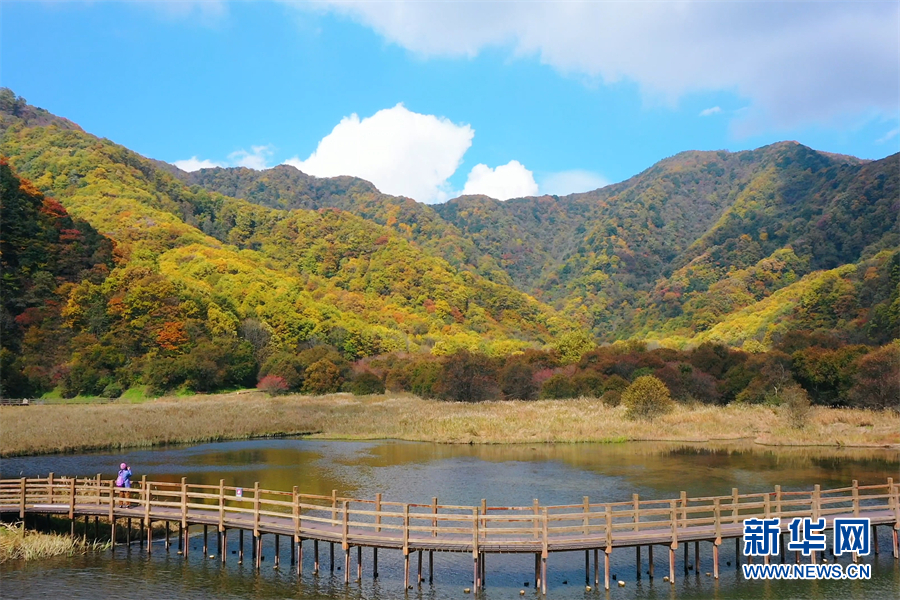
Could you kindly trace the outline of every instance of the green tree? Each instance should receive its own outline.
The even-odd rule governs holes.
[[[314,395],[318,395],[338,392],[344,380],[339,369],[332,361],[323,358],[311,364],[306,370],[304,374],[304,383],[303,388],[306,393]]]
[[[621,400],[626,407],[626,416],[630,419],[640,419],[651,420],[670,411],[674,408],[674,403],[670,396],[669,390],[661,380],[652,375],[640,376],[622,392]]]

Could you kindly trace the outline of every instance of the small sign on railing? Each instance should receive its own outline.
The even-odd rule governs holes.
[[[238,487],[235,491],[235,496],[239,498],[241,498],[243,494],[243,492],[242,488]]]

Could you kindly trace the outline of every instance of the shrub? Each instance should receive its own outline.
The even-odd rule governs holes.
[[[308,367],[304,374],[304,391],[309,394],[318,395],[332,393],[339,391],[344,379],[341,374],[340,370],[334,363],[327,359],[322,359],[315,362]]]
[[[644,419],[649,420],[671,411],[674,405],[668,389],[662,381],[651,375],[645,375],[638,378],[622,392],[621,400],[627,408],[626,416],[631,419]]]
[[[528,400],[533,400],[537,397],[538,391],[538,385],[533,381],[534,370],[531,366],[520,360],[511,360],[507,364],[500,372],[499,381],[500,388],[505,398],[509,399]]]
[[[541,398],[548,399],[562,399],[575,397],[577,393],[571,378],[561,373],[552,376],[543,383],[541,390]]]
[[[601,400],[603,404],[610,407],[614,407],[618,406],[621,402],[622,393],[617,390],[608,390],[602,395]]]
[[[353,379],[350,384],[350,392],[356,395],[360,395],[381,394],[385,392],[385,385],[381,378],[373,373],[367,371],[360,374]]]
[[[111,399],[118,398],[123,394],[124,388],[122,384],[116,381],[115,381],[105,386],[103,390],[100,395],[103,398],[107,398]]]
[[[271,396],[283,394],[289,390],[289,386],[283,378],[275,375],[266,375],[257,383],[257,389],[266,393]]]
[[[260,380],[265,377],[270,375],[278,377],[282,379],[290,390],[299,390],[303,384],[303,375],[305,368],[300,359],[297,355],[287,352],[278,352],[271,355],[263,364],[259,373]]]
[[[595,371],[583,371],[575,375],[572,380],[573,385],[576,391],[576,395],[598,398],[603,394],[604,388],[604,377]]]
[[[434,386],[434,391],[438,398],[446,400],[468,402],[477,402],[498,397],[500,392],[496,377],[496,370],[493,362],[488,356],[461,351],[445,357],[440,364],[441,368]]]
[[[857,377],[855,385],[850,391],[849,395],[853,405],[871,408],[900,410],[900,346],[896,343],[892,343],[862,357],[857,360]]]
[[[812,407],[811,402],[807,393],[801,386],[795,384],[786,388],[781,395],[781,400],[785,415],[789,425],[793,428],[799,429],[805,427],[812,412]]]

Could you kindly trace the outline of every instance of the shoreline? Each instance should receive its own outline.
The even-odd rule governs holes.
[[[704,444],[745,443],[766,447],[814,447],[900,450],[900,414],[857,409],[815,408],[806,427],[792,430],[779,408],[759,405],[679,406],[671,413],[652,421],[629,421],[624,418],[624,408],[604,406],[598,399],[519,401],[494,401],[470,404],[425,400],[409,395],[353,396],[347,393],[313,397],[299,395],[270,397],[258,392],[240,392],[183,398],[165,397],[140,403],[54,404],[19,407],[0,406],[0,420],[4,425],[0,438],[0,457],[4,458],[259,439],[295,437],[351,441],[390,440],[472,445],[521,444],[655,442]]]

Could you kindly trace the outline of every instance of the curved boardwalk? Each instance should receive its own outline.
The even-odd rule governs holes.
[[[604,585],[609,590],[609,556],[616,548],[635,547],[639,564],[641,546],[647,546],[652,573],[653,545],[666,545],[669,555],[669,581],[675,582],[675,550],[683,544],[687,570],[688,542],[693,542],[696,562],[701,541],[712,544],[714,576],[718,577],[718,550],[724,539],[734,539],[737,545],[743,533],[742,520],[749,517],[781,517],[783,533],[793,517],[826,518],[826,528],[831,528],[835,517],[866,517],[874,526],[891,525],[894,558],[898,558],[898,530],[900,526],[900,486],[889,478],[885,484],[860,486],[854,480],[849,487],[828,490],[782,491],[779,485],[771,492],[740,494],[736,487],[729,496],[688,497],[684,491],[677,499],[641,500],[636,493],[630,502],[592,503],[587,496],[577,505],[541,506],[536,499],[530,507],[440,505],[435,497],[429,505],[383,501],[380,494],[371,499],[303,494],[295,486],[291,492],[227,486],[189,484],[184,478],[180,484],[142,480],[129,490],[114,487],[114,481],[100,478],[61,478],[50,475],[45,479],[0,479],[0,512],[24,516],[30,513],[61,514],[73,520],[80,517],[106,517],[112,525],[114,540],[117,519],[131,521],[136,518],[146,533],[149,553],[153,522],[166,521],[166,547],[170,521],[179,524],[179,545],[187,555],[189,526],[203,526],[205,555],[210,526],[217,535],[218,554],[225,562],[227,535],[237,529],[242,541],[245,530],[253,533],[253,560],[259,568],[261,538],[267,534],[291,538],[291,561],[300,571],[304,540],[312,540],[317,571],[320,542],[339,544],[343,552],[345,582],[350,580],[350,550],[357,547],[357,576],[361,577],[362,547],[373,547],[373,572],[377,573],[377,549],[402,550],[405,560],[404,586],[409,586],[409,555],[419,552],[419,582],[421,578],[422,552],[429,552],[429,574],[434,551],[464,552],[473,555],[473,583],[476,589],[484,585],[486,553],[532,553],[535,558],[535,583],[545,594],[548,557],[552,552],[585,550],[586,580],[590,574],[590,553],[594,556],[594,584],[599,584],[599,553],[604,555]]]

